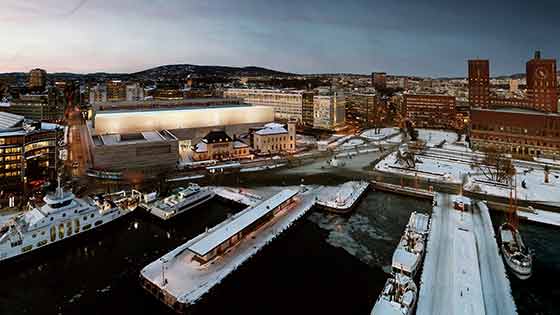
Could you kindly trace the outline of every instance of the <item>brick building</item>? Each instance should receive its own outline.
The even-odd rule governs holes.
[[[482,109],[473,109],[471,112],[471,143],[474,149],[478,149],[490,146],[495,146],[502,150],[513,154],[522,155],[554,157],[560,158],[560,115],[556,114],[549,114],[520,109],[498,109],[494,110]]]
[[[414,123],[416,127],[427,128],[451,128],[457,118],[456,101],[454,96],[425,94],[405,94],[404,97],[403,110],[406,117]]]

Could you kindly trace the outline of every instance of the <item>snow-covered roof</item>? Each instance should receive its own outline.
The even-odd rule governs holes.
[[[504,230],[501,231],[501,238],[503,242],[514,242],[514,240],[513,233],[509,230],[504,229]]]
[[[0,102],[0,107],[9,107],[12,105],[8,102]]]
[[[233,143],[233,147],[236,149],[241,148],[245,148],[249,146],[245,143],[241,141],[237,140],[236,139]]]
[[[198,153],[207,152],[208,150],[207,145],[206,143],[201,141],[202,142],[197,143],[194,151]]]
[[[269,135],[286,133],[288,132],[284,126],[284,125],[276,123],[270,123],[263,126],[265,127],[261,129],[257,131],[256,130],[256,134],[261,135]]]
[[[24,120],[24,116],[14,114],[5,112],[0,112],[0,129],[7,129],[15,127],[18,124]]]
[[[407,251],[404,249],[399,247],[395,251],[393,255],[392,262],[392,266],[400,269],[407,272],[412,273],[417,266],[418,260],[419,257],[417,255]]]
[[[298,192],[294,190],[288,190],[284,190],[254,207],[246,210],[226,224],[220,226],[216,229],[211,231],[187,248],[192,252],[198,255],[203,256],[207,255],[212,250],[232,237],[245,229],[262,217],[275,209],[280,205],[289,199],[295,196]]]

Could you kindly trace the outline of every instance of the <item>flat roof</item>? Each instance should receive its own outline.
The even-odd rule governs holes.
[[[159,132],[155,131],[148,131],[139,133],[138,134],[139,137],[131,140],[123,139],[123,136],[119,134],[111,134],[99,135],[99,137],[102,141],[104,145],[130,144],[136,143],[147,142],[151,142],[164,141],[166,140]]]
[[[190,111],[204,109],[210,109],[233,108],[243,108],[256,107],[249,104],[242,103],[240,104],[234,103],[224,104],[200,105],[185,106],[167,107],[160,107],[154,108],[150,107],[142,108],[121,108],[123,109],[116,108],[100,110],[96,111],[96,116],[110,115],[129,114],[143,114],[153,112],[163,112],[176,111],[180,112],[185,111]]]
[[[15,127],[16,125],[20,123],[24,120],[24,116],[14,114],[6,112],[0,112],[0,129],[7,129]]]
[[[472,110],[476,111],[497,112],[523,114],[537,115],[544,116],[559,116],[559,114],[554,112],[542,112],[535,110],[532,109],[518,108],[502,107],[504,108],[485,109],[481,108],[472,108]]]
[[[262,217],[275,209],[283,203],[296,195],[299,191],[286,189],[257,205],[251,208],[245,210],[232,220],[226,224],[220,226],[214,230],[212,230],[187,248],[191,251],[200,256],[204,256],[217,247],[237,234],[242,231]]]

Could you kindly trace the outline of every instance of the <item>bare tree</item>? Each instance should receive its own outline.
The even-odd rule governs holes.
[[[509,184],[515,174],[515,168],[510,157],[501,150],[494,146],[483,147],[482,151],[485,155],[476,161],[475,160],[474,168],[479,170],[487,179],[496,182]]]
[[[414,153],[409,151],[402,153],[401,150],[397,150],[397,160],[395,164],[397,163],[405,167],[406,168],[416,168],[416,161],[417,163],[416,157]]]

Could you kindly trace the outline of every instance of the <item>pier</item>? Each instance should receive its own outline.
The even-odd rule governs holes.
[[[417,312],[418,315],[470,314],[508,315],[517,313],[503,261],[499,253],[488,209],[483,202],[478,202],[466,207],[465,211],[454,210],[453,201],[460,196],[438,193],[435,196],[431,228],[428,240],[426,257],[422,274]],[[467,198],[459,197],[463,200],[471,201]]]
[[[359,182],[347,182],[339,186],[327,187],[321,188],[316,197],[316,205],[330,212],[339,213],[347,213],[352,210],[363,195],[367,190],[370,184],[364,180]]]
[[[284,190],[270,198],[235,215],[211,229],[180,246],[147,266],[141,272],[141,280],[145,289],[176,311],[184,311],[201,299],[205,294],[256,253],[278,236],[311,209],[315,202],[313,190],[302,192],[291,190]]]

